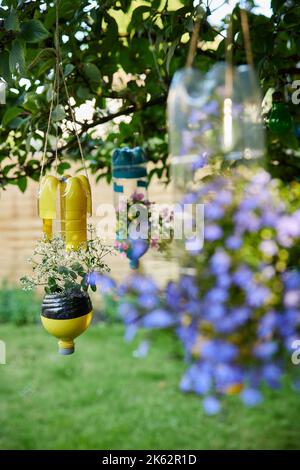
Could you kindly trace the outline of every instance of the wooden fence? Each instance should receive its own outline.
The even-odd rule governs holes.
[[[26,264],[26,260],[31,256],[36,240],[41,238],[41,221],[37,215],[37,193],[38,185],[34,182],[30,182],[26,191],[23,195],[16,186],[9,186],[5,191],[1,191],[0,196],[0,281],[5,279],[12,283],[17,284],[20,277],[29,271],[30,267]],[[154,276],[159,282],[163,282],[175,273],[175,268],[172,263],[165,262],[162,256],[158,254],[147,253],[143,259],[142,268],[145,272]],[[93,204],[95,210],[99,204],[112,202],[112,187],[103,181],[96,184],[92,179]],[[162,184],[157,181],[152,183],[149,193],[150,199],[158,203],[164,203],[171,202],[172,198],[172,193],[171,188],[167,188]],[[120,255],[112,256],[107,260],[111,267],[112,276],[118,280],[122,278],[129,272],[128,261]],[[97,222],[94,216],[92,222]]]

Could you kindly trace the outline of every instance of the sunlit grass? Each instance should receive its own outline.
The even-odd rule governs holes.
[[[203,414],[199,396],[184,396],[178,390],[178,385],[184,366],[178,354],[180,350],[174,339],[166,334],[156,335],[147,358],[134,358],[133,353],[140,339],[130,344],[123,342],[123,325],[95,325],[78,340],[76,354],[68,357],[59,356],[56,352],[56,341],[38,326],[15,327],[11,325],[0,326],[0,338],[7,343],[7,365],[0,365],[0,449],[135,449],[139,448],[158,449],[236,449],[251,448],[293,449],[300,448],[300,424],[298,418],[300,411],[300,397],[286,385],[282,392],[268,392],[265,403],[256,409],[247,409],[235,398],[228,398],[224,404],[224,412],[216,417],[208,417]]]

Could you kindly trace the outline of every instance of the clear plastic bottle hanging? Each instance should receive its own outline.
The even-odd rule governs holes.
[[[261,97],[259,87],[254,72],[246,65],[232,68],[229,64],[218,63],[205,75],[196,70],[188,68],[178,71],[173,78],[168,99],[168,116],[170,155],[174,181],[177,188],[183,190],[191,188],[205,177],[220,171],[224,168],[231,168],[234,162],[256,162],[263,157],[265,149],[264,129],[261,117]]]
[[[191,228],[191,233],[197,229],[198,233],[194,236],[187,237],[183,229],[183,238],[176,243],[175,256],[181,257],[181,265],[185,264],[183,253],[198,253],[203,247],[204,240],[203,235],[205,220],[205,212],[201,205],[205,200],[204,193],[216,176],[224,175],[228,178],[238,173],[243,178],[262,166],[265,149],[264,127],[261,115],[261,96],[259,84],[254,72],[251,48],[247,40],[247,65],[233,66],[231,31],[231,24],[228,30],[227,58],[226,62],[216,64],[205,74],[191,67],[191,64],[176,73],[173,78],[168,97],[168,119],[170,160],[175,202],[193,203],[198,217],[202,218],[201,235],[195,224],[195,213],[183,212],[182,224]],[[198,38],[200,20],[195,26],[194,33]],[[246,29],[244,15],[243,18],[244,37],[249,39]],[[194,37],[191,42],[197,50],[197,42]]]

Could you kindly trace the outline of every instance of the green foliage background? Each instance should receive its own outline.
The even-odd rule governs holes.
[[[174,72],[185,64],[190,36],[192,31],[196,13],[192,0],[120,0],[116,1],[60,0],[59,9],[63,65],[70,93],[77,106],[94,99],[95,111],[92,119],[81,126],[80,134],[89,168],[100,177],[110,178],[110,163],[112,148],[123,145],[143,145],[151,161],[155,163],[150,176],[157,174],[158,178],[168,179],[166,117],[165,112],[168,87]],[[53,83],[55,10],[53,1],[3,0],[0,4],[0,75],[9,83],[6,104],[0,106],[0,185],[16,184],[25,192],[28,178],[39,179],[40,161],[35,156],[36,150],[41,148],[46,128]],[[297,0],[272,0],[273,16],[269,18],[253,13],[254,1],[247,2],[255,62],[264,95],[271,88],[285,87],[289,109],[296,126],[300,119],[299,107],[291,103],[291,94],[295,91],[288,84],[297,78],[300,72],[297,65],[300,60],[300,6]],[[293,132],[280,138],[268,132],[268,163],[272,173],[286,181],[297,179],[300,173],[299,140]],[[213,0],[209,9],[206,0],[201,5],[205,13],[202,23],[199,44],[194,65],[205,72],[217,61],[225,59],[224,23],[218,29],[211,24]],[[54,113],[50,134],[55,135],[55,126],[59,127],[61,142],[59,171],[63,172],[69,165],[67,161],[80,158],[74,133],[66,132],[64,118],[70,119],[68,107],[59,106]],[[234,60],[236,64],[246,63],[238,4],[233,13]],[[103,139],[94,135],[93,130],[96,125],[106,123],[107,136]],[[54,149],[50,144],[47,166],[51,167],[54,161]],[[117,122],[116,117],[125,115],[133,117],[129,122]],[[62,86],[60,92],[61,103],[67,103]],[[120,77],[126,77],[126,83],[120,84]],[[216,39],[220,40],[216,48]]]

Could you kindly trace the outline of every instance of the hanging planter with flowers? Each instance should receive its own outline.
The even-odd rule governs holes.
[[[131,269],[138,269],[140,258],[147,252],[149,248],[153,248],[159,251],[166,251],[172,239],[172,232],[170,229],[172,222],[172,213],[166,208],[155,215],[155,204],[149,201],[147,193],[148,181],[147,168],[146,170],[147,161],[142,148],[138,147],[131,149],[126,147],[115,149],[112,158],[112,169],[114,196],[114,203],[116,211],[117,219],[116,241],[115,245],[120,253],[124,253],[129,260]]]
[[[24,289],[31,289],[37,286],[43,286],[46,293],[42,304],[41,321],[46,330],[52,335],[59,339],[59,353],[65,355],[72,354],[74,350],[74,339],[87,329],[92,319],[93,311],[91,300],[88,294],[89,287],[95,290],[94,276],[109,269],[103,261],[103,257],[110,251],[105,248],[99,238],[95,237],[94,230],[90,230],[88,235],[87,219],[92,213],[91,190],[81,145],[61,60],[59,41],[58,1],[56,2],[56,29],[55,38],[56,64],[54,76],[53,90],[43,152],[38,197],[38,209],[39,215],[43,222],[44,239],[39,242],[31,260],[33,272],[31,277],[26,276],[21,279]],[[54,125],[56,134],[55,157],[56,175],[44,175],[49,134],[52,122],[55,102],[57,110],[61,106],[59,100],[61,83],[63,84],[74,131],[77,138],[78,145],[85,174],[76,176],[64,175],[58,176],[58,123],[56,118]]]

